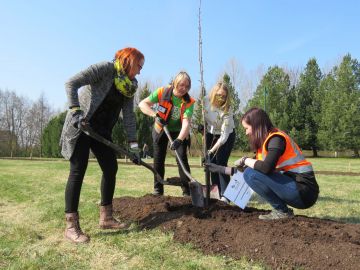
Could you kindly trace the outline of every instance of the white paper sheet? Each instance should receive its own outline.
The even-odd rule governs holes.
[[[224,196],[238,206],[243,209],[245,208],[253,193],[253,191],[246,183],[243,177],[243,173],[238,171],[237,173],[232,176],[229,184],[227,188],[224,193]]]

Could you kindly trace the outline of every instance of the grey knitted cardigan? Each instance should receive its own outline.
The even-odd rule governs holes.
[[[69,107],[76,106],[80,106],[87,120],[90,120],[96,110],[109,92],[114,82],[116,71],[112,62],[100,62],[102,63],[95,64],[80,72],[69,79],[65,84],[69,105]],[[68,111],[65,120],[60,140],[61,153],[65,159],[70,159],[74,151],[76,143],[81,133],[81,131],[71,125],[71,119],[72,115],[71,111]],[[136,141],[136,120],[133,108],[134,97],[130,98],[124,97],[124,101],[122,109],[124,127],[127,133],[128,141]],[[78,94],[78,90],[82,87],[84,88]]]

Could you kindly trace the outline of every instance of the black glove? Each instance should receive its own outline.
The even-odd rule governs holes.
[[[209,154],[207,153],[202,159],[202,165],[204,165],[206,163],[211,163],[211,158]]]
[[[133,154],[132,162],[137,165],[140,165],[141,161],[141,159],[140,152],[141,152],[137,142],[130,142],[132,143],[128,143],[130,144],[129,151],[129,152]]]
[[[197,128],[197,131],[202,134],[204,131],[204,126],[201,124],[199,124]]]
[[[218,173],[225,174],[225,168],[227,167],[219,165],[212,163],[204,163],[205,167],[208,169],[209,169],[210,172],[214,173]]]
[[[166,121],[157,114],[156,113],[155,120],[155,121],[161,124],[162,125],[166,125],[167,124]]]
[[[72,112],[72,114],[71,122],[72,126],[74,126],[76,128],[80,128],[80,124],[85,120],[83,111],[79,109]]]
[[[180,147],[183,142],[182,140],[177,138],[177,139],[174,140],[170,147],[171,150],[176,150]]]

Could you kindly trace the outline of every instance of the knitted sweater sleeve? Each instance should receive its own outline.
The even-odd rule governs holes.
[[[73,76],[65,83],[65,87],[67,95],[69,107],[79,106],[79,102],[78,91],[82,86],[94,84],[102,79],[104,75],[109,73],[112,69],[112,64],[108,62],[103,62],[96,64],[92,65],[86,69],[81,71]]]

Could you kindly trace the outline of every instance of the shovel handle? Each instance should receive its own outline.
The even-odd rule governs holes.
[[[174,150],[179,163],[183,171],[186,175],[191,181],[192,182],[197,182],[199,181],[195,180],[187,170],[184,165],[183,162],[178,153],[177,150]],[[173,143],[173,141],[171,137],[171,135],[166,125],[164,125],[163,128],[171,144]]]
[[[95,132],[92,129],[89,125],[85,123],[81,123],[80,125],[80,129],[87,135],[96,140],[106,145],[111,148],[118,153],[122,154],[129,157],[132,161],[135,157],[133,153],[131,153],[124,148],[106,139]],[[170,184],[169,183],[162,179],[162,178],[152,166],[142,160],[140,160],[140,165],[141,165],[150,170],[154,175],[156,179],[156,181],[164,185]]]

